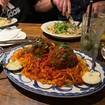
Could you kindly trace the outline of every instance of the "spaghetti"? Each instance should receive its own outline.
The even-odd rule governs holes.
[[[22,74],[31,79],[36,81],[40,81],[41,83],[46,84],[57,86],[61,86],[75,84],[80,84],[80,85],[84,84],[82,80],[82,77],[85,72],[89,71],[89,69],[86,65],[85,61],[83,60],[79,57],[77,57],[78,59],[78,64],[75,66],[71,68],[67,67],[69,68],[58,69],[52,66],[50,66],[49,62],[51,59],[51,54],[53,50],[53,48],[50,48],[49,52],[45,54],[44,55],[42,58],[39,58],[35,56],[32,52],[31,53],[28,47],[27,48],[23,48],[19,49],[15,52],[11,58],[11,60],[15,60],[18,59],[23,67],[21,73],[22,71]]]

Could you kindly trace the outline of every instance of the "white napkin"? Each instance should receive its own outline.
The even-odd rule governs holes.
[[[0,41],[5,41],[14,39],[19,33],[20,33],[21,29],[19,29],[12,27],[13,28],[8,28],[1,30],[0,31]]]

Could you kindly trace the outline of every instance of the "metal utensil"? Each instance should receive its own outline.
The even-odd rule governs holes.
[[[68,18],[67,16],[67,22],[71,24],[76,24],[74,25],[78,27],[82,24],[81,23],[80,21],[74,21],[72,17],[73,16],[69,16]]]
[[[87,30],[87,32],[89,32],[91,23],[90,23],[92,12],[92,10],[93,0],[90,0],[90,4],[88,17]]]
[[[80,26],[82,22],[78,22],[77,26],[79,27]]]
[[[74,20],[73,19],[71,15],[68,17],[67,18],[67,19],[69,23],[73,23]]]
[[[12,44],[17,45],[15,44],[20,44],[24,43],[29,44],[33,43],[34,40],[28,39],[21,39],[17,40],[10,40],[4,41],[0,41],[0,44]]]

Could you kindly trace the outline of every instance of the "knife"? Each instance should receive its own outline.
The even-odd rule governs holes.
[[[0,44],[19,44],[23,43],[30,44],[34,42],[34,40],[28,39],[19,39],[17,40],[10,40],[4,41],[0,41]]]

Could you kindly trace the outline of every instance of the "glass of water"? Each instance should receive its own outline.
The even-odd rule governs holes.
[[[105,30],[105,13],[99,12],[98,14],[94,15],[93,14],[90,20],[90,28],[88,29],[87,30],[88,26],[88,16],[86,13],[83,17],[82,26],[81,41],[80,42],[81,50],[85,53],[92,57],[93,63],[94,63],[96,58],[98,54],[98,50],[101,37],[102,33],[103,34]]]

